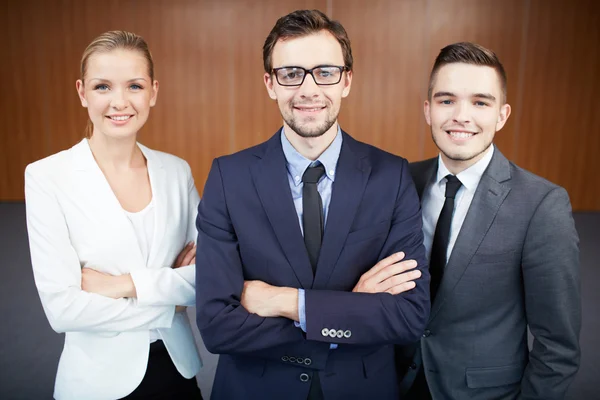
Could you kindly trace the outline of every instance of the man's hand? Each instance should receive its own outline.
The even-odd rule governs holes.
[[[195,264],[196,248],[196,243],[192,242],[187,243],[178,256],[173,264],[172,268],[177,268],[188,265]]]
[[[136,293],[135,286],[129,274],[115,276],[97,271],[90,268],[83,268],[81,272],[82,276],[81,285],[82,290],[91,293],[95,293],[107,297],[117,299],[125,297],[135,298],[137,294]]]
[[[406,255],[402,252],[398,252],[380,261],[367,272],[363,274],[354,288],[352,292],[373,293],[381,293],[386,292],[393,295],[405,292],[412,289],[416,286],[414,280],[418,279],[421,275],[420,270],[408,271],[417,267],[417,262],[414,260],[403,260]]]
[[[295,321],[299,321],[298,312],[298,290],[293,288],[281,287],[273,286],[261,281],[245,281],[243,291],[241,297],[241,304],[248,312],[256,314],[262,317],[284,317]]]

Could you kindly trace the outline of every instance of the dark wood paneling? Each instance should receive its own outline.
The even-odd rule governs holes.
[[[6,13],[0,14],[0,24],[2,31],[2,49],[3,59],[0,63],[0,110],[2,117],[0,127],[0,201],[22,200],[24,196],[23,179],[25,165],[48,154],[45,137],[47,130],[46,120],[48,116],[44,107],[44,99],[52,84],[44,79],[37,66],[43,65],[46,60],[38,42],[44,34],[40,27],[45,15],[34,7],[35,1],[24,1],[22,2],[6,2]],[[30,9],[26,14],[24,9]]]
[[[600,5],[596,0],[567,2],[561,1],[532,0],[527,34],[528,40],[523,92],[523,110],[516,161],[519,165],[566,188],[570,194],[574,209],[582,210],[600,210],[600,180],[597,174],[600,169],[600,114],[598,110],[600,87]]]
[[[299,8],[318,8],[342,22],[351,37],[355,59],[355,74],[351,95],[344,100],[340,117],[341,126],[357,138],[413,160],[437,154],[422,113],[429,70],[440,48],[455,41],[472,40],[494,50],[503,62],[509,77],[509,100],[514,113],[495,140],[501,150],[520,165],[569,189],[575,210],[600,210],[600,190],[595,173],[600,167],[596,154],[600,148],[600,119],[594,94],[600,90],[600,19],[599,3],[593,0],[373,0],[225,0],[109,0],[98,2],[93,0],[8,1],[0,18],[2,49],[0,107],[3,117],[0,126],[0,200],[19,200],[23,198],[23,171],[26,164],[71,146],[82,138],[88,112],[79,103],[74,87],[82,51],[93,38],[106,30],[125,29],[145,36],[155,57],[157,78],[160,82],[159,100],[140,136],[140,141],[150,147],[178,155],[190,163],[200,191],[203,186],[212,158],[251,146],[268,138],[282,124],[278,108],[269,98],[263,85],[262,44],[278,17]]]
[[[332,8],[333,18],[338,19],[345,27],[350,37],[355,61],[353,82],[350,95],[343,103],[340,118],[340,125],[358,139],[414,161],[423,158],[423,140],[421,140],[423,115],[422,110],[423,92],[426,86],[426,61],[423,50],[426,46],[427,21],[426,16],[426,1],[411,1],[377,0],[366,2],[359,0],[334,0]]]

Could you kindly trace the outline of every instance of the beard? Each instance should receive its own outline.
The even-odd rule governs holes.
[[[310,124],[316,120],[312,117],[307,118],[302,122],[299,121],[294,117],[293,112],[294,105],[290,103],[289,107],[292,111],[288,114],[282,114],[285,123],[295,132],[301,137],[306,138],[316,138],[321,136],[327,132],[336,122],[338,115],[335,111],[328,112],[324,121],[321,123],[314,125]],[[331,110],[330,104],[326,111]]]

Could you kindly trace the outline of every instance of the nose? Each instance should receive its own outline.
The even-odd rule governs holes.
[[[113,91],[113,96],[111,100],[111,107],[117,110],[121,110],[127,107],[127,100],[126,95],[124,91],[119,89],[117,89]]]
[[[299,89],[299,95],[306,98],[317,97],[320,91],[320,87],[316,83],[313,76],[308,73]]]
[[[457,102],[454,111],[453,120],[458,123],[463,124],[470,122],[469,111],[470,108],[468,104],[466,104],[463,102]]]

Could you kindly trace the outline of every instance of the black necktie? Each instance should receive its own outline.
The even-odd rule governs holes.
[[[317,263],[321,246],[323,231],[323,211],[322,200],[317,189],[317,183],[325,171],[324,166],[320,164],[317,166],[307,168],[303,175],[302,179],[304,184],[302,196],[304,240],[314,274],[316,271]]]
[[[449,244],[450,230],[454,208],[454,200],[457,192],[462,184],[456,176],[452,175],[447,175],[446,189],[445,194],[445,201],[437,223],[432,246],[430,265],[431,284],[430,288],[431,294],[431,301],[433,302],[438,290],[443,274],[446,263],[448,244]]]

